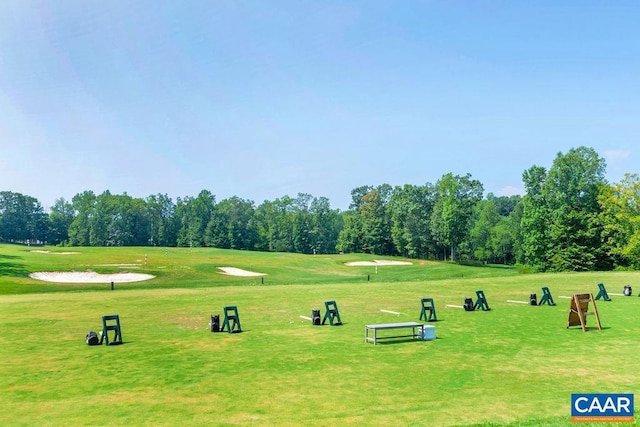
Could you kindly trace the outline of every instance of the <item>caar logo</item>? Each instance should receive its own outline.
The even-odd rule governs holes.
[[[634,422],[634,394],[572,394],[572,421],[577,422]]]

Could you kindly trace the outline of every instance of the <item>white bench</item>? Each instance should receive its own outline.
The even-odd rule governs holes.
[[[377,324],[365,325],[365,343],[371,342],[375,345],[378,340],[397,338],[419,338],[424,337],[426,327],[436,329],[432,326],[425,325],[417,322],[400,322],[398,323]],[[406,335],[378,336],[378,331],[389,330],[397,330],[399,329],[411,329],[411,334]],[[369,335],[371,331],[373,335]]]

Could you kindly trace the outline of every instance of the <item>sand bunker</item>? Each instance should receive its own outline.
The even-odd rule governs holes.
[[[29,252],[45,254],[63,255],[67,255],[80,254],[80,252],[54,252],[46,250],[33,250]]]
[[[384,260],[375,260],[371,261],[362,261],[348,262],[344,265],[351,266],[379,266],[402,265],[412,265],[412,263],[404,261]]]
[[[222,271],[221,275],[222,274],[237,276],[264,276],[267,274],[248,271],[233,267],[217,267]]]
[[[91,271],[87,271],[83,272],[42,272],[32,273],[28,276],[35,279],[49,282],[64,283],[122,283],[142,281],[154,278],[155,276],[148,274],[123,272],[111,274],[102,274]]]

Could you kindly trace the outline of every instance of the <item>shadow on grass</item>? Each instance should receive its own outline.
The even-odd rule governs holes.
[[[600,330],[608,330],[612,328],[608,326],[604,326],[600,329],[596,326],[586,326],[584,332],[596,331],[596,332]],[[583,332],[580,326],[572,326],[568,328],[565,328],[570,331]]]
[[[477,267],[481,268],[494,269],[499,269],[503,270],[507,269],[511,270],[516,268],[515,266],[506,264],[487,264],[477,261],[459,261],[457,264],[461,266]]]
[[[28,271],[24,267],[24,263],[14,262],[22,258],[18,256],[8,255],[0,255],[0,276],[28,276]],[[12,260],[10,261],[4,261],[6,260]]]
[[[382,341],[379,337],[375,345],[380,345],[384,346],[387,345],[391,345],[411,343],[427,343],[438,340],[441,340],[442,338],[438,337],[435,339],[427,340],[412,338],[383,338]]]

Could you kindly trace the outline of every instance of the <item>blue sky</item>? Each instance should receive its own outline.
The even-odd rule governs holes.
[[[160,193],[174,197],[196,196],[203,188],[211,191],[219,201],[235,195],[258,203],[301,192],[329,198],[333,208],[347,209],[351,190],[362,185],[436,183],[445,173],[469,174],[482,182],[486,191],[502,196],[522,192],[521,174],[534,164],[549,168],[557,154],[579,146],[591,147],[607,160],[607,179],[617,183],[625,172],[640,172],[640,4],[636,1],[313,1],[55,1],[7,0],[0,2],[0,189],[37,197],[47,209],[57,198],[69,199],[85,190],[143,197]]]

